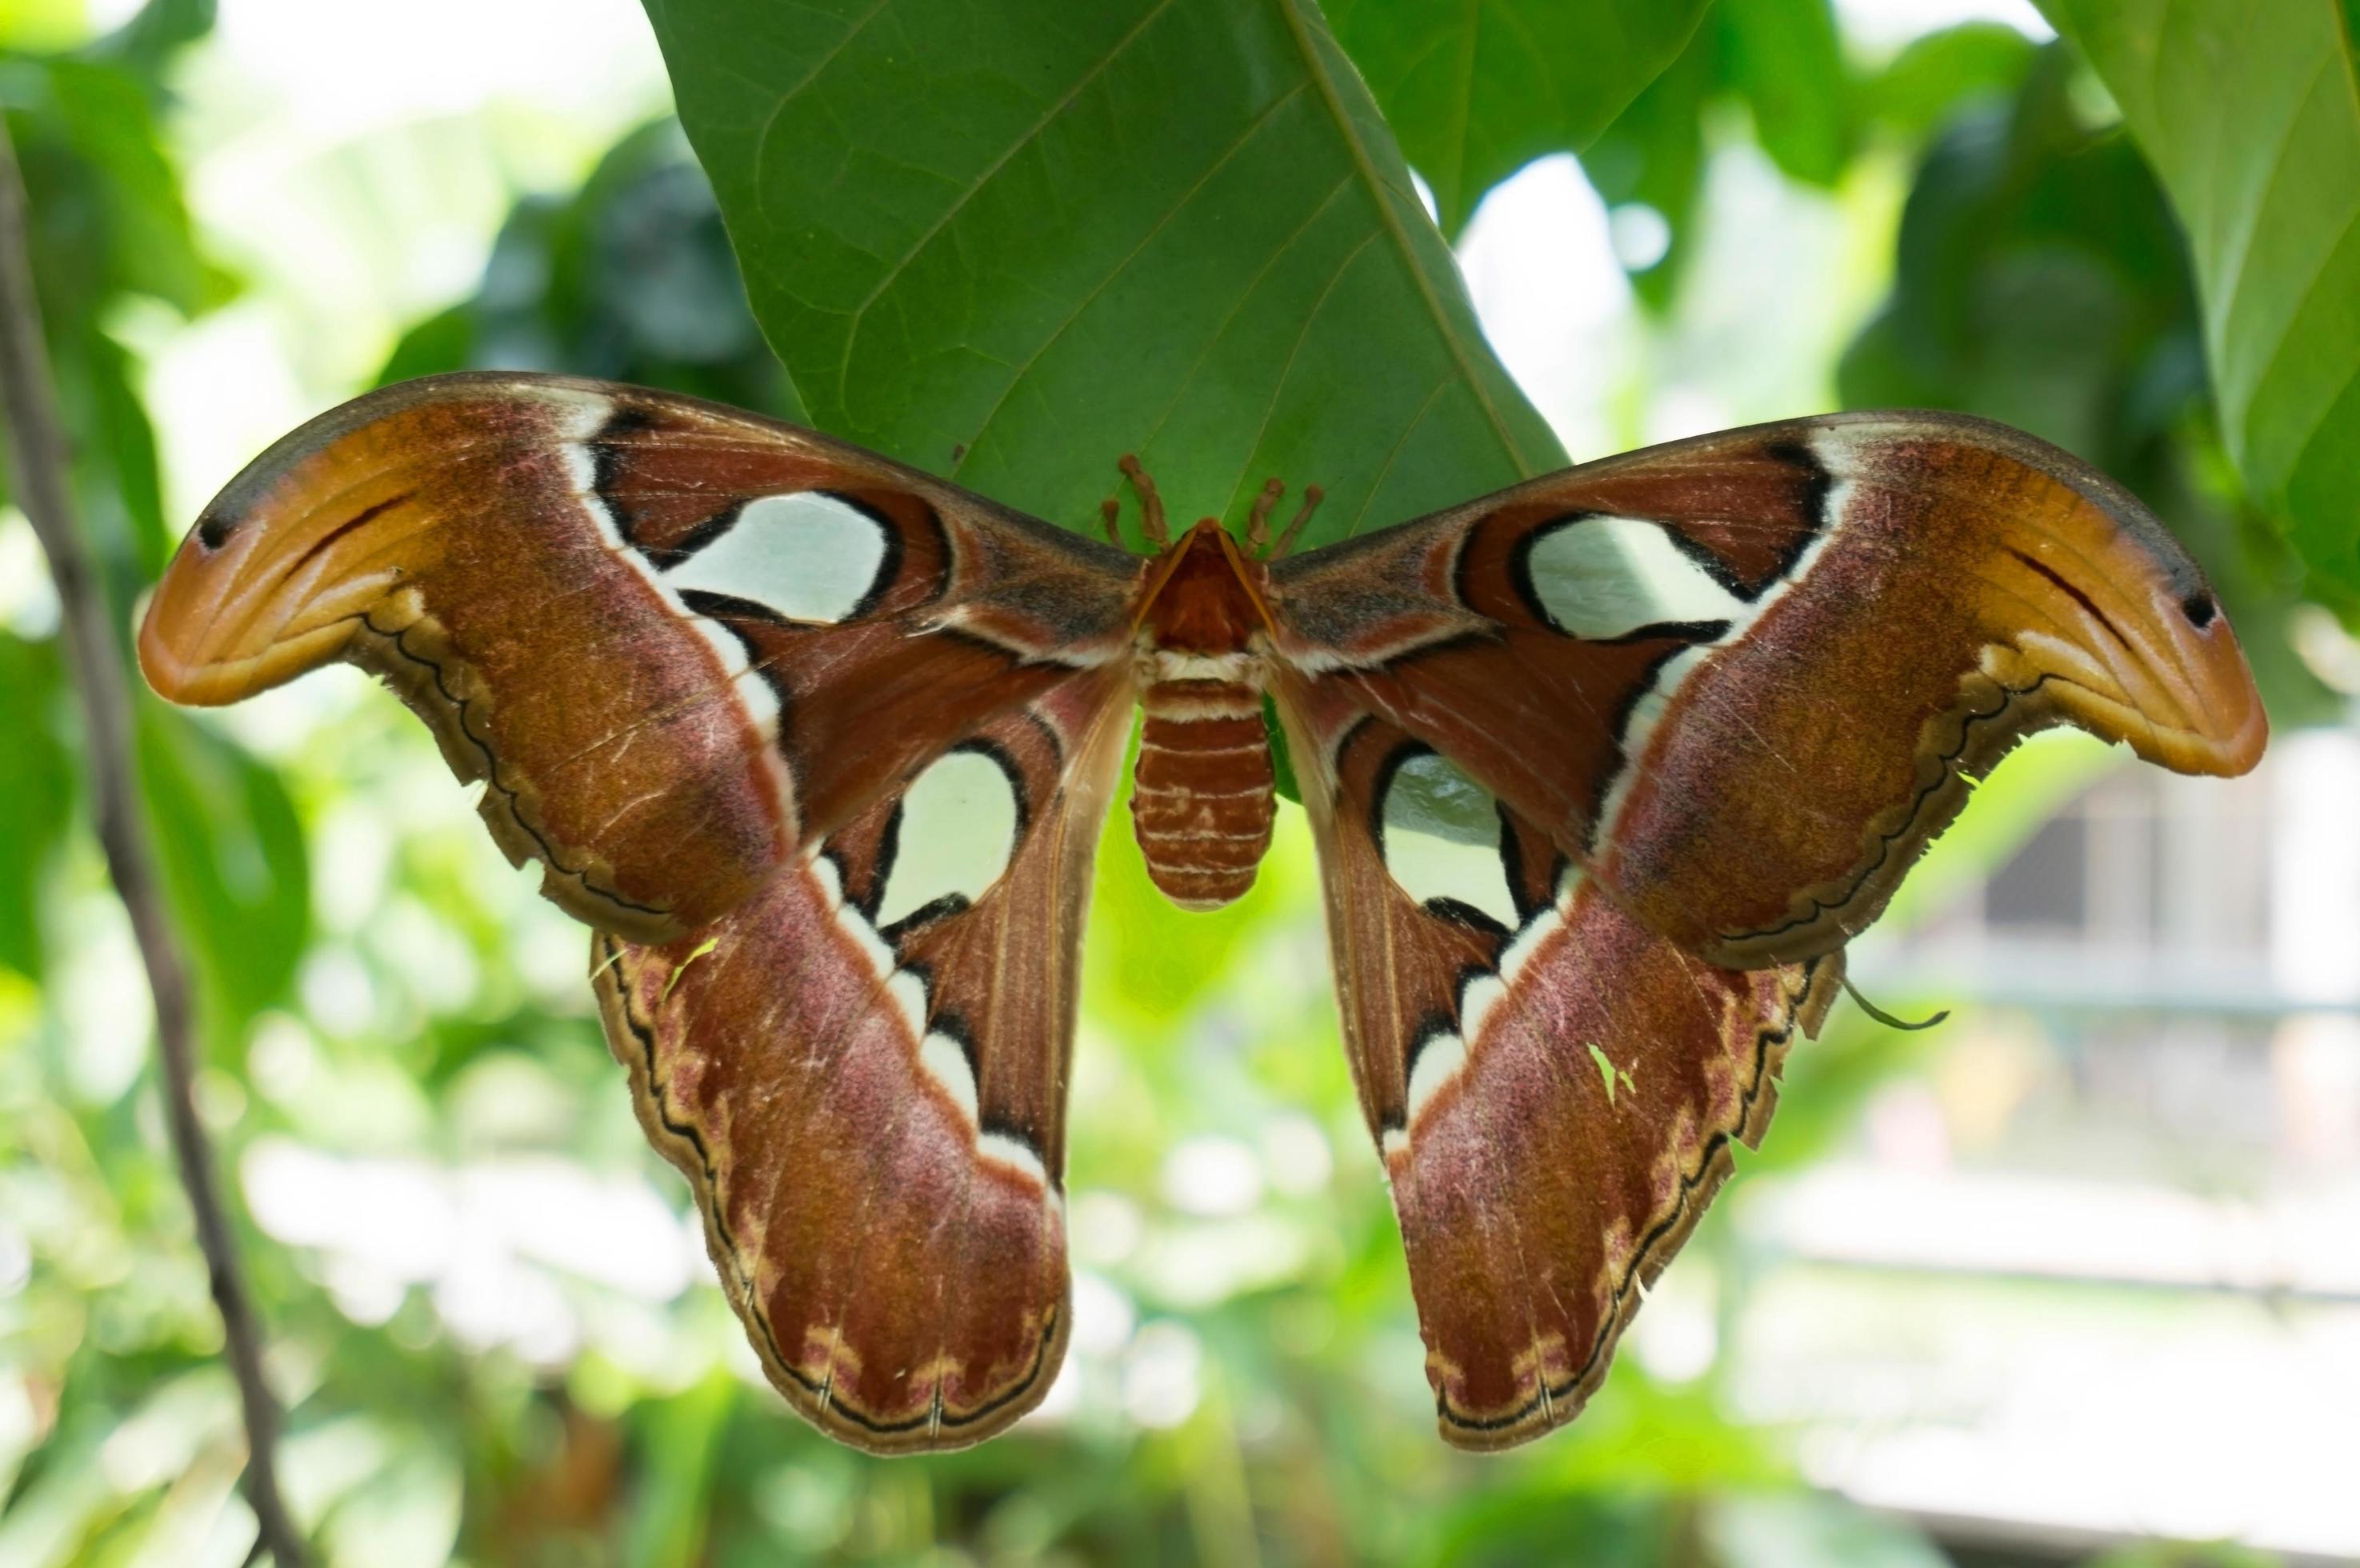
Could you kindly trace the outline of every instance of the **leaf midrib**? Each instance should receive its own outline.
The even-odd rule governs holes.
[[[1412,277],[1437,331],[1519,477],[1530,477],[1535,472],[1512,435],[1490,389],[1468,355],[1466,346],[1453,328],[1426,268],[1421,264],[1408,233],[1360,136],[1356,133],[1338,89],[1298,9],[1299,0],[1275,0],[1326,106],[1376,208],[1379,220]]]

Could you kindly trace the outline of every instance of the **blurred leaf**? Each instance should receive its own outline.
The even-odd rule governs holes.
[[[675,122],[667,118],[639,128],[612,148],[575,195],[563,201],[531,195],[519,201],[501,229],[476,295],[410,329],[380,373],[380,384],[450,370],[498,367],[557,370],[673,389],[799,419],[803,415],[745,303],[744,290],[712,192]]]
[[[1625,260],[1637,297],[1653,311],[1669,309],[1693,245],[1698,206],[1718,110],[1733,101],[1746,106],[1757,141],[1785,173],[1798,180],[1830,186],[1841,176],[1854,149],[1853,90],[1838,43],[1830,0],[1720,0],[1679,55],[1582,155],[1584,169],[1609,209],[1639,202],[1659,214],[1668,225],[1669,241],[1661,253]]]
[[[87,25],[82,0],[14,0],[0,8],[0,47],[15,49],[64,49],[86,34]]]
[[[1851,87],[1839,43],[1831,0],[1723,0],[1716,13],[1724,80],[1752,111],[1757,141],[1788,177],[1819,186],[1833,186],[1849,160],[1852,138]]]
[[[1403,152],[1432,190],[1444,233],[1456,236],[1487,190],[1537,157],[1584,148],[1674,60],[1696,28],[1710,0],[1608,0],[1579,5],[1536,0],[1333,0],[1324,9],[1401,142]]]
[[[158,577],[179,541],[178,531],[164,515],[159,463],[154,430],[135,385],[138,368],[128,352],[94,324],[83,322],[59,359],[56,376],[69,427],[83,436],[73,454],[79,517],[108,576],[110,592],[127,638],[133,599]]]
[[[410,327],[401,336],[377,376],[377,385],[384,386],[421,376],[473,368],[487,368],[475,356],[479,332],[476,300],[471,299],[437,313]]]
[[[1800,1492],[1786,1495],[1748,1494],[1717,1501],[1710,1511],[1705,1533],[1720,1568],[1782,1568],[1788,1563],[1842,1563],[1847,1568],[1946,1568],[1951,1560],[1917,1531],[1888,1514],[1872,1511],[1829,1494]]]
[[[291,801],[278,774],[198,721],[150,701],[138,707],[137,758],[152,831],[175,917],[198,963],[212,1047],[226,1066],[241,1064],[245,1022],[282,996],[293,976],[309,928],[309,869],[304,838]]]
[[[2100,1552],[2088,1560],[2088,1568],[2284,1568],[2288,1560],[2278,1553],[2226,1542],[2189,1542],[2149,1541],[2125,1545]]]
[[[2089,58],[2159,176],[2188,235],[2204,305],[2203,334],[2225,441],[2257,498],[2286,519],[2290,539],[2322,591],[2360,608],[2360,65],[2348,8],[2322,4],[2261,5],[2210,0],[2044,0],[2043,12]]]
[[[1862,96],[1863,116],[1915,142],[1933,134],[1964,104],[1976,100],[2011,98],[2039,53],[2038,47],[2015,27],[1994,22],[1970,22],[1927,34],[1911,41],[1889,64],[1864,84]]]
[[[1847,356],[1841,374],[1846,402],[1861,405],[1914,401],[1964,408],[2029,429],[2113,469],[2157,430],[2127,429],[2129,381],[2144,370],[2168,368],[2172,340],[2192,327],[2191,299],[2171,218],[2145,168],[2126,143],[2088,131],[2073,114],[2067,60],[2053,49],[2012,101],[1965,113],[1940,136],[1921,164],[1903,214],[1892,299]],[[2182,378],[2178,407],[2202,393],[2202,380]]]
[[[1703,116],[1718,84],[1714,24],[1699,28],[1685,50],[1592,145],[1582,158],[1584,170],[1610,210],[1634,202],[1655,211],[1668,225],[1669,240],[1663,255],[1644,267],[1631,268],[1633,286],[1643,302],[1658,312],[1669,307],[1692,239],[1706,153]]]
[[[113,601],[112,624],[128,627],[131,601],[151,580],[178,540],[163,518],[154,436],[135,389],[138,367],[106,326],[121,295],[148,295],[191,314],[225,299],[233,285],[197,248],[174,167],[161,145],[149,83],[127,70],[90,58],[0,59],[0,93],[24,170],[32,217],[31,250],[61,410],[75,439],[72,455],[76,501]]]
[[[700,1562],[711,1506],[714,1464],[722,1432],[739,1395],[736,1378],[718,1369],[693,1388],[655,1404],[650,1411],[624,1560],[630,1568],[690,1568]]]
[[[31,642],[0,632],[0,802],[5,802],[7,830],[0,834],[0,963],[38,982],[42,977],[44,947],[40,913],[41,887],[71,820],[76,779],[72,762],[56,731],[56,709],[61,694],[61,677],[54,642]]]
[[[1449,1511],[1437,1546],[1417,1555],[1415,1562],[1460,1568],[1513,1568],[1516,1565],[1564,1561],[1568,1541],[1579,1541],[1579,1561],[1587,1568],[1652,1568],[1657,1564],[1697,1561],[1695,1547],[1684,1530],[1686,1508],[1665,1508],[1660,1498],[1606,1491],[1531,1495],[1510,1491],[1496,1495],[1473,1494]]]
[[[153,82],[182,49],[209,35],[216,23],[217,0],[149,0],[116,30],[93,43],[85,52],[89,58],[120,64]]]
[[[148,294],[192,315],[225,294],[225,284],[198,252],[175,170],[163,151],[148,90],[138,77],[113,66],[69,58],[44,61],[47,91],[55,117],[51,125],[92,172],[91,191],[103,220],[104,238],[73,258],[74,266],[110,290]]]
[[[686,125],[727,215],[753,304],[814,423],[1070,528],[1091,527],[1120,452],[1137,450],[1183,517],[1212,512],[1238,526],[1265,475],[1327,486],[1329,499],[1302,540],[1306,548],[1450,503],[1562,463],[1561,451],[1485,346],[1454,267],[1363,84],[1309,3],[1017,0],[982,11],[959,0],[840,1],[787,9],[751,0],[648,0]]]
[[[436,1568],[450,1562],[458,1533],[462,1509],[462,1477],[451,1446],[407,1432],[388,1442],[388,1450],[361,1484],[354,1486],[336,1505],[320,1533],[330,1560],[343,1568]]]

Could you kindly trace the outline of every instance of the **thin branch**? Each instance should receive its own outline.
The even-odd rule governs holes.
[[[273,1554],[281,1568],[303,1568],[309,1554],[279,1489],[274,1459],[281,1413],[263,1375],[260,1327],[239,1264],[193,1093],[195,1046],[189,971],[167,911],[138,800],[133,738],[132,693],[105,601],[74,521],[68,478],[68,451],[49,374],[29,255],[27,197],[5,122],[0,122],[0,398],[17,501],[34,526],[49,561],[60,606],[64,639],[84,720],[86,754],[97,829],[113,880],[130,917],[155,1001],[163,1095],[170,1138],[224,1326],[226,1356],[239,1388],[249,1450],[243,1485],[258,1523],[257,1549]]]

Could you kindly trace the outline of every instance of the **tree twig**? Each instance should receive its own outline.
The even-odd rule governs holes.
[[[166,1120],[224,1327],[226,1356],[239,1388],[249,1450],[243,1486],[258,1524],[257,1549],[273,1554],[281,1568],[303,1568],[309,1554],[279,1489],[275,1461],[280,1410],[263,1374],[260,1328],[239,1263],[193,1092],[195,1049],[189,972],[163,898],[137,797],[130,686],[104,593],[74,522],[68,474],[68,447],[55,401],[30,262],[27,205],[20,171],[4,122],[0,122],[0,415],[5,415],[16,500],[30,519],[48,558],[60,605],[63,637],[84,720],[85,746],[96,824],[112,877],[130,918],[154,997]]]

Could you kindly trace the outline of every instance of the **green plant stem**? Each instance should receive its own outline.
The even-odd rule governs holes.
[[[263,1373],[260,1327],[240,1268],[206,1135],[197,1114],[193,1091],[196,1053],[189,971],[162,893],[138,800],[129,680],[108,619],[105,598],[75,525],[68,479],[68,452],[49,367],[29,254],[27,202],[12,143],[0,122],[0,401],[16,493],[48,557],[60,607],[63,639],[84,722],[86,756],[96,827],[114,883],[128,913],[154,997],[165,1118],[224,1333],[224,1352],[239,1388],[248,1447],[243,1486],[257,1520],[257,1551],[268,1552],[281,1568],[301,1568],[310,1557],[279,1488],[274,1459],[281,1413]]]

